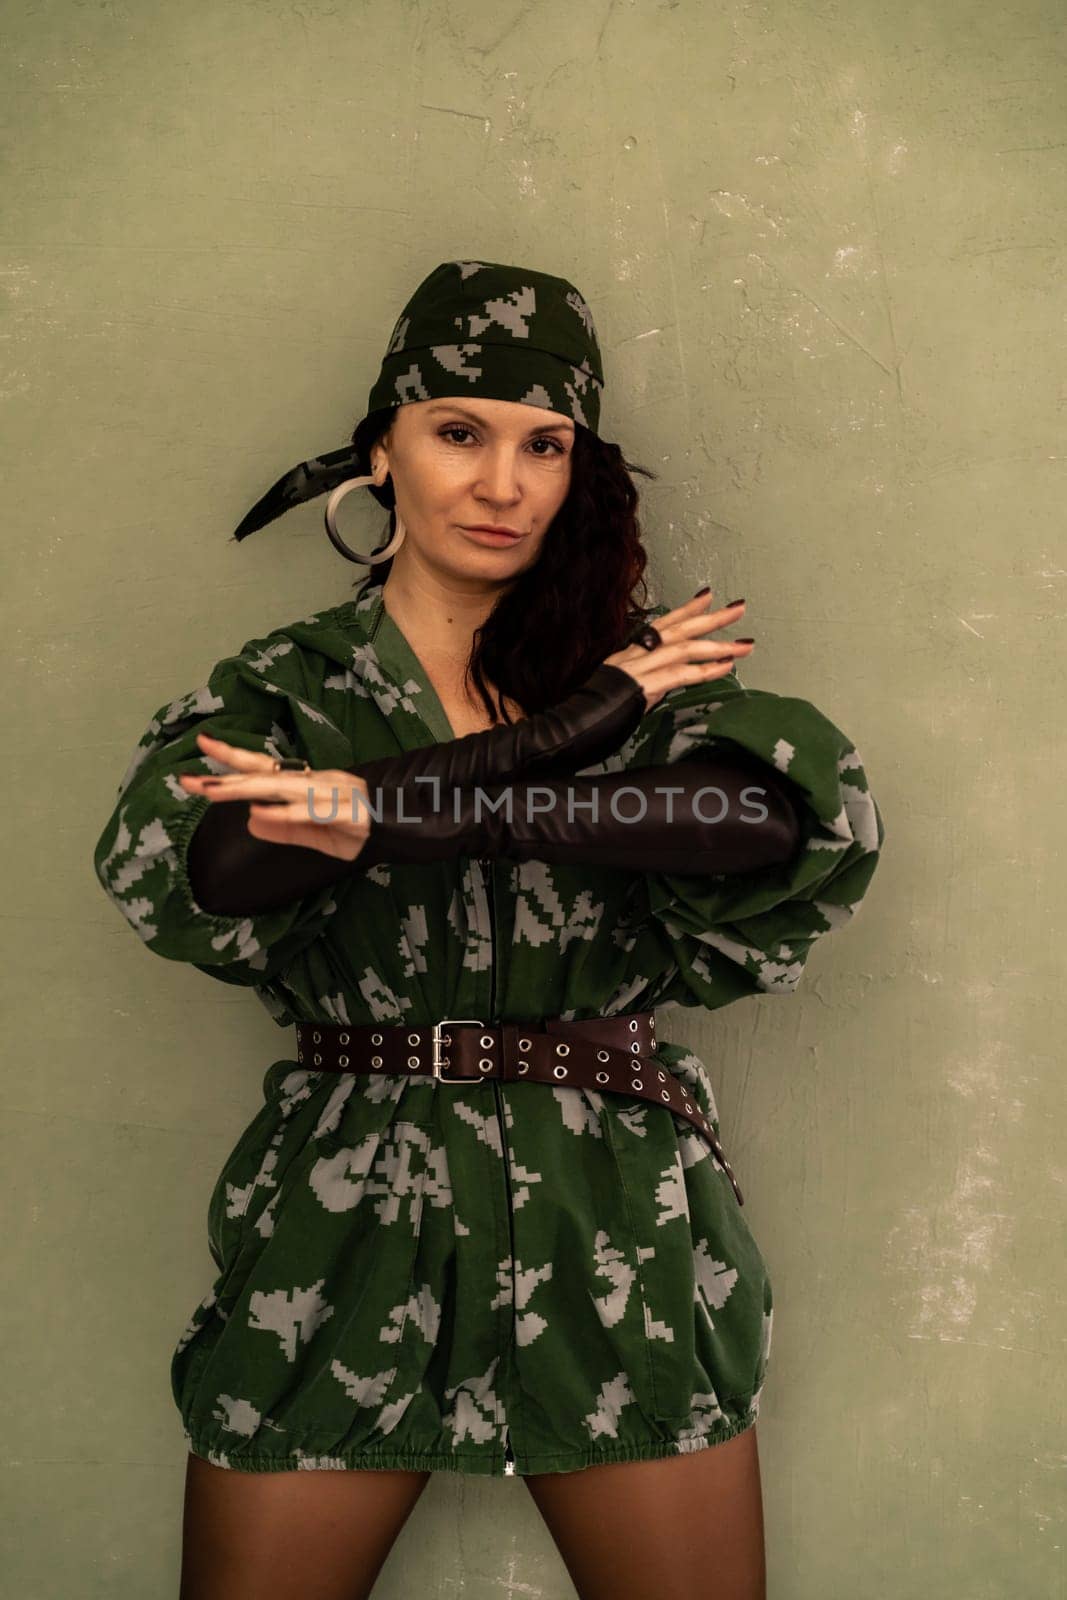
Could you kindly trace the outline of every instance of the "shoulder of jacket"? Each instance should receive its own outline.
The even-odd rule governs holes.
[[[371,608],[366,600],[348,600],[294,620],[278,624],[246,640],[241,647],[240,654],[259,654],[265,650],[288,653],[294,649],[306,654],[319,654],[331,661],[350,662],[353,645],[363,644],[368,636],[365,621]]]

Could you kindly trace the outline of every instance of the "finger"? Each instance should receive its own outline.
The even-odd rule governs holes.
[[[249,816],[290,826],[301,826],[319,833],[336,827],[348,820],[339,807],[336,813],[329,802],[323,801],[321,806],[308,806],[303,799],[297,800],[290,799],[274,801],[267,799],[254,799],[249,801]]]
[[[179,781],[196,793],[221,799],[248,798],[254,793],[261,798],[281,793],[281,786],[285,786],[284,799],[293,799],[287,774],[246,773],[220,774],[179,774]],[[269,784],[269,790],[250,790],[249,784]],[[323,791],[321,784],[315,793],[330,793],[328,789]],[[303,786],[298,793],[306,792]],[[297,774],[298,779],[303,775]]]
[[[727,606],[704,610],[680,619],[672,628],[672,636],[690,638],[703,632],[724,627],[735,621],[739,621],[744,613],[746,601],[742,600]],[[661,623],[654,623],[656,627],[661,627]]]
[[[308,823],[307,809],[304,805],[287,800],[272,801],[260,799],[249,801],[249,819],[255,818],[259,822],[274,824],[290,828],[295,825]]]
[[[680,686],[718,680],[727,677],[735,671],[735,661],[733,657],[712,661],[677,666],[668,676],[659,675],[643,681],[646,692],[654,696],[660,696]]]
[[[642,651],[639,646],[636,657],[625,657],[625,665],[645,686],[652,687],[667,669],[677,671],[680,665],[692,663],[702,668],[709,661],[751,651],[754,646],[730,640],[701,639],[690,634],[684,638],[671,642],[666,641],[652,651]]]
[[[700,665],[707,659],[752,652],[754,644],[738,640],[705,639],[691,637],[682,641],[664,645],[649,653],[649,664],[652,671],[682,661],[693,661]]]
[[[744,600],[709,610],[713,595],[709,592],[704,594],[695,596],[656,621],[654,625],[660,628],[666,626],[673,627],[680,624],[687,624],[693,621],[704,622],[709,617],[740,615],[745,604]]]
[[[708,593],[694,597],[658,618],[648,617],[647,621],[661,633],[671,634],[676,629],[692,621],[702,618],[707,612],[711,597]]]
[[[201,746],[207,746],[205,753],[212,759],[216,759],[240,772],[255,772],[270,771],[275,758],[268,753],[246,750],[199,731],[196,737]]]
[[[181,774],[179,781],[196,793],[216,801],[249,800],[254,797],[260,800],[277,800],[288,804],[295,798],[287,788],[283,793],[278,777],[267,778],[248,775],[229,775],[221,777]]]
[[[222,775],[210,774],[179,774],[179,781],[197,793],[205,793],[232,789],[234,785],[242,783],[248,775],[244,774],[227,774]]]
[[[317,826],[298,814],[291,818],[260,802],[249,807],[248,832],[268,842],[296,845],[314,849],[334,859],[352,861],[361,849],[367,833],[353,832],[339,832],[337,828]]]
[[[741,619],[745,604],[744,600],[713,610],[707,610],[707,596],[701,596],[663,617],[650,620],[664,642],[656,648],[656,655],[680,645],[683,653],[690,642],[703,633],[717,630]],[[637,644],[622,646],[626,667],[640,661],[641,656],[653,654]]]
[[[705,658],[741,653],[747,655],[754,649],[754,642],[699,637],[702,632],[715,631],[727,625],[730,619],[717,620],[710,613],[707,620],[696,620],[652,651],[643,652],[648,671],[639,673],[643,680],[648,681],[648,672],[655,673],[661,668]]]
[[[305,808],[287,803],[273,804],[263,801],[254,801],[249,804],[248,830],[255,836],[271,842],[306,845],[317,848],[331,830],[309,822]]]
[[[347,787],[335,782],[314,781],[312,774],[282,773],[269,775],[241,775],[219,778],[201,777],[193,779],[201,792],[216,800],[242,800],[280,802],[299,809],[304,816],[327,822],[335,820],[345,812]]]

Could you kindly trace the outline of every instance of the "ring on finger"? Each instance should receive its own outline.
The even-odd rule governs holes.
[[[661,635],[652,623],[645,623],[636,628],[627,642],[632,645],[636,645],[650,651],[661,646],[664,642]]]

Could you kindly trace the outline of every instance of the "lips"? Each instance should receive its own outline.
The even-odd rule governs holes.
[[[466,531],[474,531],[490,533],[515,538],[523,537],[520,533],[507,527],[498,527],[486,525],[469,525]]]

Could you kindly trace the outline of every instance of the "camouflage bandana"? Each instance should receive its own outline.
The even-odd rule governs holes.
[[[497,263],[455,260],[440,264],[417,288],[395,323],[379,374],[369,394],[366,412],[437,398],[482,397],[515,402],[561,413],[596,434],[604,381],[601,355],[590,309],[579,291],[565,279]],[[299,503],[323,495],[364,470],[351,443],[301,463],[286,472],[244,517],[232,537],[237,542]]]

